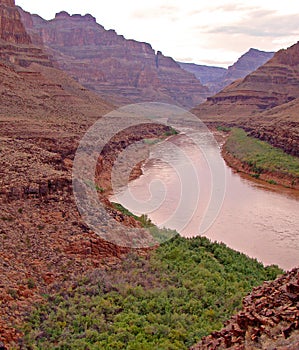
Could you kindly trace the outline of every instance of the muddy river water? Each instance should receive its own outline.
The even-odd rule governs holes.
[[[120,203],[136,214],[147,214],[157,226],[175,229],[183,236],[190,237],[201,234],[214,241],[223,242],[230,247],[258,260],[266,264],[276,264],[285,269],[289,269],[299,265],[299,192],[262,182],[235,172],[222,161],[222,169],[213,168],[214,161],[213,156],[219,163],[220,153],[220,147],[213,143],[209,147],[209,157],[204,152],[200,152],[196,146],[182,135],[173,136],[165,143],[152,149],[150,157],[143,166],[143,175],[137,179],[129,183],[128,188],[121,190],[112,200]],[[212,172],[218,172],[218,179],[213,179]],[[206,215],[210,215],[208,222],[203,224]],[[168,147],[171,141],[176,147]]]

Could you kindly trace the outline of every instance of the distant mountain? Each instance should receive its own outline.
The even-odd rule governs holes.
[[[227,69],[219,67],[200,65],[189,63],[183,63],[179,62],[180,66],[187,71],[192,73],[200,80],[202,84],[208,87],[212,95],[218,92],[236,80],[244,77],[254,71],[274,56],[274,52],[266,52],[251,48],[250,50],[243,55],[231,66]]]
[[[215,95],[208,98],[206,102],[196,107],[193,111],[201,118],[206,121],[214,123],[223,123],[242,126],[250,130],[254,135],[270,142],[274,145],[282,148],[292,154],[299,155],[299,115],[298,111],[299,103],[299,42],[285,50],[281,50],[276,53],[273,58],[243,79],[236,81]]]
[[[243,78],[257,69],[264,64],[274,56],[274,52],[265,52],[252,48],[244,54],[231,66],[229,66],[226,74],[223,80],[218,86],[222,88],[228,85],[234,81],[238,79]]]
[[[42,18],[19,9],[24,24],[34,43],[43,43],[60,68],[68,73],[86,87],[96,92],[106,99],[108,99],[117,105],[146,101],[158,101],[172,103],[187,107],[191,107],[205,100],[206,96],[210,95],[207,88],[201,85],[194,75],[185,71],[171,57],[166,57],[160,52],[155,52],[149,44],[132,40],[127,40],[113,30],[105,30],[103,26],[97,23],[95,18],[90,15],[70,15],[65,12],[58,13],[53,20],[47,21]]]
[[[194,74],[201,82],[204,85],[208,85],[208,83],[210,83],[214,82],[219,79],[222,79],[225,75],[227,71],[227,69],[225,68],[213,66],[204,65],[200,65],[192,63],[190,63],[178,62],[178,63],[181,67],[182,68],[187,71]]]

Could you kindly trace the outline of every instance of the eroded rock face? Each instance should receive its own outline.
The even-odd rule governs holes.
[[[70,278],[90,269],[108,263],[116,263],[126,251],[102,240],[88,229],[81,219],[72,195],[71,174],[71,162],[80,138],[92,123],[113,108],[95,94],[88,91],[63,72],[52,67],[49,58],[42,49],[30,43],[22,25],[17,21],[19,14],[13,6],[14,2],[0,1],[0,23],[12,23],[15,34],[7,37],[2,36],[0,42],[0,135],[1,141],[0,164],[0,295],[0,348],[9,348],[11,343],[22,336],[17,328],[33,302],[41,301],[41,293],[53,283],[62,281],[63,276]]]
[[[31,16],[20,9],[21,17],[34,43],[38,43],[42,41],[58,63],[59,67],[70,74],[86,87],[95,91],[118,105],[146,101],[156,101],[172,103],[187,107],[194,106],[203,101],[208,94],[208,89],[202,86],[194,75],[185,71],[170,57],[166,57],[160,52],[155,52],[149,44],[132,40],[127,40],[113,30],[105,30],[103,26],[97,24],[95,18],[89,14],[84,16],[78,15],[70,15],[65,12],[58,13],[52,21],[46,21],[35,15]]]
[[[30,44],[31,42],[30,36],[26,32],[23,24],[20,18],[20,14],[15,6],[14,0],[2,0],[0,3],[0,37],[1,39],[11,43],[24,44]]]
[[[52,63],[47,54],[40,47],[33,45],[30,37],[27,33],[21,20],[20,15],[13,1],[0,1],[0,59],[19,66],[22,67],[27,67],[32,63],[36,63],[47,66],[52,66]]]
[[[8,349],[22,337],[20,325],[33,303],[42,301],[41,294],[49,291],[57,285],[65,282],[68,286],[89,270],[116,264],[129,252],[128,248],[118,246],[97,236],[85,223],[78,211],[72,189],[72,164],[78,144],[90,126],[114,107],[104,101],[96,94],[89,91],[61,70],[35,63],[36,55],[45,55],[42,49],[31,44],[10,43],[3,40],[0,44],[2,59],[0,65],[0,137],[1,141],[0,162],[0,283],[0,345]],[[131,229],[137,223],[110,207],[109,213],[114,220],[124,224],[123,231]],[[102,230],[109,235],[111,231],[111,224],[102,221]],[[99,194],[104,203],[109,204],[103,194]],[[21,60],[19,54],[27,64],[20,65]],[[11,60],[12,54],[17,60]],[[140,253],[146,252],[141,248]]]

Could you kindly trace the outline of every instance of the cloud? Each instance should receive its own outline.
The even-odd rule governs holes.
[[[202,28],[204,27],[199,27],[198,29],[205,33],[212,34],[236,34],[257,37],[285,37],[293,35],[299,35],[299,28],[298,15],[279,15],[274,11],[260,10],[258,11],[252,11],[249,16],[243,20],[230,25],[224,25]]]
[[[255,6],[234,6],[226,4],[222,9],[233,11],[242,11],[236,12],[234,16],[230,13],[223,13],[215,12],[215,17],[211,16],[210,20],[193,26],[192,31],[192,37],[197,39],[201,49],[198,51],[197,56],[201,52],[209,52],[210,56],[205,55],[205,62],[213,64],[213,61],[218,61],[222,66],[229,58],[238,57],[252,47],[265,51],[276,51],[282,48],[285,48],[297,42],[299,37],[299,29],[298,14],[282,14],[278,11],[273,9],[267,9]]]
[[[136,10],[131,13],[130,17],[135,20],[138,19],[143,19],[149,20],[156,19],[160,17],[168,18],[172,20],[176,20],[178,18],[178,14],[180,9],[178,7],[170,5],[161,5],[161,6],[149,8],[145,8]]]

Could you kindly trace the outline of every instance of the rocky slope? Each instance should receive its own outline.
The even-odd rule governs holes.
[[[215,94],[236,80],[244,77],[251,73],[264,64],[274,56],[274,52],[265,52],[252,48],[244,54],[231,66],[226,69],[218,67],[212,67],[193,64],[185,63],[179,63],[182,68],[192,73],[205,85],[209,88],[211,94]]]
[[[276,53],[273,58],[255,71],[244,78],[236,81],[217,94],[208,98],[206,102],[198,106],[194,109],[194,113],[206,122],[215,123],[225,123],[229,125],[236,125],[244,127],[254,135],[270,142],[275,146],[281,147],[288,152],[295,155],[299,155],[299,118],[296,110],[298,105],[299,91],[299,43],[298,43],[285,50],[281,50]]]
[[[102,115],[114,108],[105,102],[97,95],[88,91],[65,73],[51,66],[52,62],[41,48],[30,43],[13,2],[0,0],[0,29],[1,33],[0,48],[1,55],[0,66],[0,240],[0,349],[2,341],[9,349],[9,344],[20,336],[17,329],[27,309],[58,281],[75,279],[90,268],[117,262],[128,250],[114,245],[101,239],[86,226],[80,217],[72,193],[71,173],[73,157],[80,139],[88,128]],[[7,22],[16,31],[6,36]],[[115,216],[119,213],[111,212]]]
[[[198,344],[192,347],[190,350],[235,349],[236,350],[246,349],[289,350],[295,350],[299,348],[299,308],[298,304],[299,298],[299,270],[298,268],[291,271],[272,282],[266,282],[260,287],[255,288],[251,294],[244,298],[242,310],[228,321],[225,327],[221,331],[212,333],[210,336],[206,337]]]
[[[112,30],[105,30],[103,26],[96,23],[96,19],[90,15],[75,15],[71,16],[65,12],[58,13],[53,20],[47,21],[38,16],[29,14],[19,9],[24,24],[34,43],[43,42],[48,51],[56,61],[59,67],[68,73],[83,85],[117,104],[123,104],[147,101],[156,101],[172,103],[187,107],[191,107],[203,101],[208,94],[208,89],[202,86],[192,73],[185,72],[171,57],[166,57],[160,52],[155,52],[149,44],[126,39]]]
[[[37,301],[41,301],[41,295],[54,288],[56,283],[67,281],[68,285],[90,269],[117,263],[129,250],[103,240],[90,229],[80,217],[72,191],[72,163],[79,141],[91,125],[103,115],[115,108],[95,94],[89,91],[62,71],[52,66],[52,62],[39,46],[28,43],[9,43],[3,39],[0,43],[0,52],[4,52],[3,48],[10,44],[10,57],[4,56],[0,62],[0,236],[0,349],[2,341],[6,348],[20,337],[19,326],[31,305]],[[118,150],[138,138],[155,136],[156,128],[134,130],[138,136],[126,135],[124,140],[114,139],[112,149]],[[114,158],[109,148],[101,156],[96,176],[105,181],[110,178],[106,171]],[[112,221],[124,222],[123,232],[137,226],[135,220],[126,217],[121,213],[108,206]],[[110,223],[105,222],[101,228],[110,234]],[[98,194],[104,205],[109,206],[104,194]],[[9,6],[5,4],[11,14],[15,13],[15,8],[11,2]],[[45,56],[44,60],[31,60],[36,54]],[[17,56],[22,53],[22,60],[10,60],[11,56]],[[24,27],[22,37],[27,37]],[[22,33],[18,31],[16,38]]]

